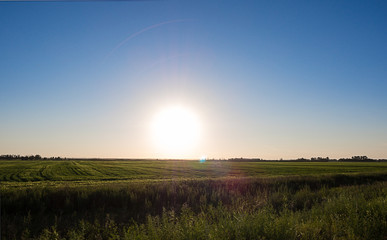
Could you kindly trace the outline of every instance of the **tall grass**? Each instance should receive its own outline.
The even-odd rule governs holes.
[[[133,183],[115,183],[90,187],[78,187],[74,185],[55,187],[35,187],[18,189],[2,188],[2,213],[2,239],[387,239],[387,173],[374,175],[339,175],[312,177],[243,178],[205,179]]]

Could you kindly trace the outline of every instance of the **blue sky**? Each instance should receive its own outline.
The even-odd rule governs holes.
[[[376,158],[387,158],[387,14],[387,3],[382,1],[145,1],[123,2],[0,2],[0,154],[40,154],[46,156],[156,158],[172,157],[197,158],[203,155],[216,158],[241,157],[259,157],[269,159],[327,156],[336,158],[363,155]],[[177,156],[172,152],[159,152],[150,142],[149,126],[153,115],[162,108],[175,104],[183,104],[201,119],[202,133],[199,143],[189,151]]]

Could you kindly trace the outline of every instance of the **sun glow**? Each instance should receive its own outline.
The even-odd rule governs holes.
[[[198,142],[200,134],[200,125],[197,116],[190,110],[182,106],[174,106],[163,109],[155,116],[152,123],[152,132],[153,140],[158,149],[164,157],[171,157],[184,158],[192,153],[191,152],[196,146]]]

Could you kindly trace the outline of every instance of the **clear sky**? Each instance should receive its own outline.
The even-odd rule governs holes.
[[[387,1],[165,1],[66,2],[0,2],[0,154],[38,154],[45,156],[82,157],[159,158],[197,158],[204,155],[210,158],[255,157],[270,159],[326,156],[336,158],[363,155],[374,158],[387,158]],[[154,140],[152,125],[158,113],[177,105],[194,116],[197,126],[183,125],[179,127],[200,131],[195,141],[183,151],[161,148]]]

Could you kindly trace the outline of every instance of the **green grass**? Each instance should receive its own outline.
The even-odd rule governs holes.
[[[387,163],[380,162],[354,163],[329,162],[325,163],[284,162],[240,162],[208,161],[204,163],[189,161],[0,161],[1,195],[1,239],[383,239],[387,239]]]
[[[302,175],[338,174],[349,173],[360,173],[387,172],[387,162],[367,162],[363,163],[359,162],[329,162],[325,163],[319,162],[315,163],[301,162],[240,162],[218,161],[209,161],[202,163],[195,161],[123,161],[83,161],[0,161],[0,182],[27,182],[50,181],[99,181],[132,180],[180,179],[205,178],[244,177],[270,177]]]

